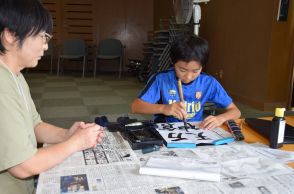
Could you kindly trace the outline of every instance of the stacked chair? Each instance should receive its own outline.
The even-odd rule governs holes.
[[[143,58],[141,68],[137,76],[139,80],[145,82],[152,75],[158,72],[168,69],[172,64],[171,60],[169,56],[170,48],[172,42],[174,41],[175,37],[184,34],[192,34],[194,29],[192,24],[176,24],[173,17],[168,20],[160,20],[160,30],[154,32],[153,38],[147,42],[143,43]],[[168,25],[166,24],[168,21]]]

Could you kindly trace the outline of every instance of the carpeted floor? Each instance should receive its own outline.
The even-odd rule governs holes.
[[[47,73],[43,73],[27,72],[25,76],[31,90],[32,97],[41,116],[44,121],[63,127],[68,127],[75,121],[79,121],[92,122],[95,117],[104,115],[107,116],[110,121],[116,121],[117,118],[121,116],[129,116],[130,118],[147,119],[152,119],[152,115],[139,115],[130,113],[130,103],[137,97],[138,93],[145,84],[139,82],[135,77],[124,75],[120,80],[116,74],[110,75],[98,75],[95,79],[90,76],[81,79],[80,74],[75,76],[71,75],[63,75],[58,77]],[[274,112],[267,112],[258,110],[246,105],[236,102],[242,113],[242,117],[251,117],[272,116]]]

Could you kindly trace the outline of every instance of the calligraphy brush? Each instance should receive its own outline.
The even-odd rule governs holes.
[[[178,89],[180,97],[180,101],[183,102],[184,102],[184,100],[182,88],[182,83],[180,79],[178,79]],[[185,117],[183,121],[184,121],[184,126],[186,130],[187,131],[188,131],[187,128],[188,130],[187,121]]]

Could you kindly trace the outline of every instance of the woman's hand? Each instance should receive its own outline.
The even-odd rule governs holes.
[[[77,130],[80,128],[86,128],[92,126],[96,125],[94,124],[96,123],[87,123],[87,124],[83,122],[79,121],[77,122],[76,122],[71,126],[69,130],[68,130],[66,135],[67,139]]]
[[[76,151],[79,151],[94,147],[99,143],[101,143],[102,140],[104,136],[104,128],[94,123],[92,123],[86,124],[82,122],[79,128],[75,128],[75,129],[74,133],[70,136],[69,140],[76,146]]]

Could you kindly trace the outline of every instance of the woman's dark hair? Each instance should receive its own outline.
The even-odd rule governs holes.
[[[209,53],[208,43],[207,41],[195,35],[187,35],[185,36],[181,36],[176,38],[176,40],[172,43],[170,51],[170,56],[173,63],[174,64],[179,61],[186,61],[184,62],[196,61],[198,62],[203,66],[207,65]]]
[[[0,36],[6,28],[11,32],[16,34],[14,35],[18,38],[20,46],[21,46],[26,37],[30,36],[34,36],[43,31],[50,34],[52,33],[52,18],[49,12],[42,5],[39,0],[0,0]],[[6,49],[2,43],[1,36],[0,38],[0,53],[3,54],[5,53]]]

